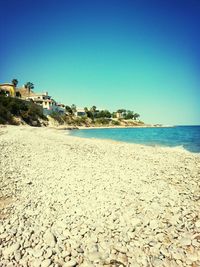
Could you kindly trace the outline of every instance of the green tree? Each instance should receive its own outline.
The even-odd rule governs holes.
[[[90,110],[91,112],[95,113],[96,111],[96,106],[92,106]]]
[[[116,113],[117,112],[113,112],[112,114],[112,118],[117,118]]]
[[[102,110],[96,114],[96,118],[111,118],[111,113],[107,110]]]
[[[121,125],[120,124],[120,122],[115,120],[113,120],[111,121],[112,125],[117,126]]]
[[[84,110],[87,115],[88,110],[89,111],[87,107],[84,107]]]
[[[17,79],[13,79],[12,82],[12,84],[15,86],[13,87],[17,87],[18,81]]]
[[[90,111],[93,115],[93,118],[97,118],[98,110],[97,112],[97,107],[96,106],[92,106],[90,109]]]
[[[134,112],[129,110],[126,112],[126,115],[124,117],[125,120],[132,119],[133,119],[134,115]]]
[[[111,118],[112,115],[111,114],[108,110],[104,110],[105,118]]]
[[[73,113],[72,108],[69,106],[65,106],[66,113],[69,113],[67,114],[72,115]]]
[[[134,113],[133,116],[134,120],[136,120],[141,116],[137,113]]]
[[[86,107],[85,106],[84,110],[88,118],[92,119],[93,121],[94,118],[93,113]]]
[[[34,84],[32,82],[28,82],[25,84],[25,88],[29,90],[29,94],[30,92],[30,91],[34,89]]]
[[[92,112],[89,110],[88,110],[87,114],[86,112],[87,117],[93,120],[94,120],[94,116]]]
[[[126,109],[119,109],[118,108],[117,113],[126,113]]]
[[[74,104],[71,105],[71,109],[73,113],[74,115],[77,110],[76,105]]]

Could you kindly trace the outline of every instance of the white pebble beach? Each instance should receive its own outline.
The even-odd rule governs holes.
[[[106,140],[88,139],[70,136],[66,131],[47,128],[37,128],[26,126],[8,126],[0,128],[0,185],[1,189],[0,204],[1,211],[0,216],[0,266],[5,267],[17,266],[28,267],[67,267],[80,266],[84,267],[107,266],[113,267],[190,266],[195,267],[200,266],[200,154],[191,153],[182,149],[162,147],[152,147]]]

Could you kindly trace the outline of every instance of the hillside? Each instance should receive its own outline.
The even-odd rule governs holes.
[[[16,98],[10,97],[0,96],[0,124],[9,124],[14,125],[27,124],[31,126],[42,126],[42,125],[46,126],[47,124],[48,119],[43,115],[43,111],[42,110],[39,106],[35,104],[30,101],[27,101]]]
[[[140,121],[130,120],[119,119],[103,118],[97,118],[93,119],[89,118],[86,116],[78,117],[71,115],[65,115],[67,114],[62,115],[55,113],[54,113],[50,116],[48,116],[50,126],[66,126],[85,127],[113,127],[122,126],[126,127],[137,126],[142,126],[146,125],[144,123]]]
[[[16,125],[27,124],[27,125],[40,127],[41,126],[53,126],[60,127],[58,126],[75,127],[111,127],[116,126],[114,127],[121,126],[127,127],[136,126],[143,126],[146,125],[142,122],[133,120],[129,120],[112,118],[98,118],[92,119],[86,116],[78,117],[72,114],[65,114],[53,113],[49,116],[44,116],[42,107],[30,101],[26,101],[21,99],[10,97],[0,96],[0,124],[7,124]]]

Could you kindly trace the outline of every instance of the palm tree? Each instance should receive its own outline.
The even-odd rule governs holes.
[[[96,106],[92,106],[90,110],[91,112],[95,113],[96,111]]]
[[[30,91],[34,89],[34,84],[30,82],[28,82],[25,84],[25,88],[29,90],[29,94],[30,92]]]
[[[13,79],[12,82],[12,83],[14,86],[15,88],[17,86],[18,82],[18,80],[17,79]]]
[[[85,114],[86,113],[88,112],[88,108],[86,107],[84,107]]]
[[[117,113],[126,113],[126,109],[119,109],[118,108]]]
[[[96,118],[97,112],[97,107],[96,106],[92,106],[90,109],[90,111],[92,115],[93,119]]]
[[[134,120],[138,120],[136,119],[140,117],[141,116],[137,113],[134,113],[133,116]]]

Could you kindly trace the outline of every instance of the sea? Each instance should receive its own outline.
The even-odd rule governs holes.
[[[71,131],[71,134],[79,137],[90,138],[107,139],[129,143],[144,144],[142,145],[156,146],[175,147],[182,148],[195,153],[200,153],[200,126],[175,126],[173,127],[163,127],[141,128],[101,128],[95,129],[95,128],[76,130]]]

